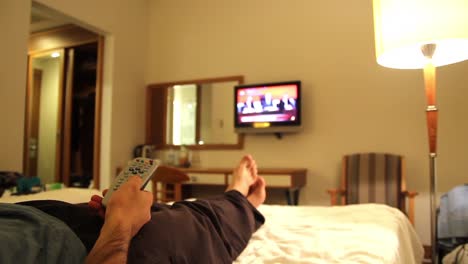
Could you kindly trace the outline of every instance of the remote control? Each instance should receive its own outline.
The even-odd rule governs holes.
[[[108,190],[102,201],[102,205],[106,206],[113,192],[117,190],[121,185],[127,181],[129,177],[134,176],[139,176],[143,179],[143,183],[140,189],[143,190],[151,179],[159,165],[160,161],[147,158],[138,157],[130,161],[125,169],[120,172],[118,176],[114,180],[111,186]]]

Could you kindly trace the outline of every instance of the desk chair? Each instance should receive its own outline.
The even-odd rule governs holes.
[[[182,183],[190,179],[188,175],[176,168],[162,165],[160,165],[157,170],[156,176],[155,174],[152,179],[152,184],[154,199],[155,202],[159,202],[163,203],[173,201],[177,201],[182,200]]]
[[[344,156],[342,160],[342,173],[340,189],[332,189],[327,191],[330,195],[331,201],[331,205],[337,205],[337,198],[341,195],[341,204],[377,203],[386,204],[399,209],[407,215],[411,223],[414,225],[414,197],[419,193],[406,190],[405,167],[405,161],[403,156],[399,155],[384,153],[358,153]],[[406,198],[408,198],[409,207],[406,211]]]

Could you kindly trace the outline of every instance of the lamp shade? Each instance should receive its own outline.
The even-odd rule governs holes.
[[[458,62],[468,59],[468,0],[373,0],[373,8],[376,56],[378,64],[389,68],[410,69],[424,68],[427,61],[420,48],[426,44],[436,44],[436,49],[431,61],[434,66],[440,66]]]

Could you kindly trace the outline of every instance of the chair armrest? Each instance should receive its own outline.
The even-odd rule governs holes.
[[[409,203],[409,207],[407,212],[408,216],[409,219],[413,226],[414,226],[415,217],[414,213],[415,209],[414,197],[418,195],[418,192],[412,191],[402,191],[402,195],[403,195],[408,198]]]
[[[330,203],[333,207],[333,205],[337,205],[337,196],[340,195],[344,195],[346,193],[345,190],[335,189],[328,189],[327,192],[328,193],[330,194]]]
[[[402,191],[402,194],[407,197],[411,199],[412,198],[413,198],[419,194],[418,192],[412,191]]]

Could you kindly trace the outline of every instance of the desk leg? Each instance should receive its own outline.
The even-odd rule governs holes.
[[[286,196],[288,205],[298,205],[299,195],[299,189],[297,188],[293,188],[295,189],[290,189],[286,190]]]

